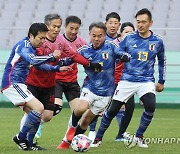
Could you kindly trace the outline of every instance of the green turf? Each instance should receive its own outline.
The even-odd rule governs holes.
[[[152,138],[158,137],[161,138],[179,138],[179,144],[175,143],[171,143],[149,144],[149,149],[144,149],[137,147],[130,149],[126,149],[123,143],[115,143],[114,140],[118,129],[116,120],[113,121],[110,127],[105,134],[102,145],[98,148],[92,148],[86,153],[97,154],[116,154],[133,153],[131,154],[138,153],[146,154],[153,153],[157,153],[159,154],[164,153],[168,154],[173,153],[180,153],[180,126],[179,109],[157,109],[154,117],[153,121],[145,134],[145,137]],[[48,149],[47,151],[26,152],[28,153],[33,153],[54,154],[52,153],[64,154],[75,153],[71,149],[64,151],[57,150],[56,147],[60,142],[63,137],[66,130],[67,124],[70,114],[70,109],[65,108],[59,115],[53,118],[51,122],[45,124],[43,130],[43,134],[42,138],[38,141],[40,145]],[[10,140],[18,131],[19,127],[19,123],[23,113],[20,109],[14,108],[0,108],[0,154],[17,154],[26,153],[23,151],[19,150],[17,146]],[[140,116],[143,110],[142,108],[135,109],[135,111],[130,125],[128,129],[129,132],[134,133],[139,123]]]

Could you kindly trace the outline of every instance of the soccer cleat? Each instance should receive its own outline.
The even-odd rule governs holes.
[[[63,140],[62,141],[57,147],[57,149],[64,150],[69,149],[70,144],[67,142]]]
[[[91,143],[90,147],[99,147],[99,145],[103,142],[99,139],[97,137],[94,141],[94,142]]]
[[[128,147],[129,149],[135,147],[137,144],[137,137],[134,137],[136,136],[129,133],[125,132],[123,135],[124,139],[125,137],[124,143],[127,149]]]
[[[88,137],[91,141],[95,141],[94,140],[96,136],[96,132],[94,131],[89,131]]]
[[[115,142],[124,142],[126,139],[123,137],[119,137],[121,138],[117,138],[116,137]]]
[[[76,130],[76,128],[72,127],[70,127],[66,134],[66,137],[69,143],[71,143],[71,142],[74,137]]]
[[[43,126],[44,125],[40,124],[38,129],[35,135],[36,140],[37,139],[41,138],[42,134],[42,130]]]
[[[30,150],[29,144],[27,140],[25,139],[21,140],[17,137],[19,136],[18,135],[14,136],[12,140],[18,145],[20,149],[25,150],[25,151]]]
[[[43,150],[48,150],[44,148],[40,146],[39,146],[35,143],[34,142],[32,146],[30,146],[30,150],[34,151]]]
[[[137,141],[137,145],[142,148],[148,148],[148,145],[146,144],[144,139],[142,138],[144,137],[136,137]]]

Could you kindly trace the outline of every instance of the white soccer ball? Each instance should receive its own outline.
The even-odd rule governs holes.
[[[137,144],[137,139],[133,133],[133,135],[127,132],[125,132],[123,136],[124,138],[124,143],[127,149],[128,147],[129,149],[135,147]]]
[[[89,150],[91,142],[92,142],[86,135],[82,134],[79,134],[75,136],[72,141],[71,144],[72,149],[77,152],[85,152]]]

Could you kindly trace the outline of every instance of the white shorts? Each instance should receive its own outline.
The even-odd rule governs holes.
[[[147,82],[141,83],[143,82],[134,82],[124,81],[120,81],[118,84],[118,85],[114,93],[113,100],[117,100],[123,102],[127,102],[129,98],[135,94],[137,94],[139,98],[143,96],[144,94],[149,93],[154,93],[155,95],[155,84],[152,82]]]
[[[5,96],[16,106],[18,106],[22,105],[27,102],[34,98],[34,97],[30,91],[28,90],[26,85],[24,84],[17,83],[19,84],[14,84],[9,87],[6,89],[2,91]]]
[[[111,98],[109,95],[108,97],[95,95],[95,94],[90,91],[89,89],[85,88],[83,88],[81,93],[80,98],[81,99],[85,100],[89,102],[89,108],[94,115],[102,115],[108,106],[109,102],[110,103]]]

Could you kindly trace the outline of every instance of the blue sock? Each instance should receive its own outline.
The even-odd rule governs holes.
[[[120,128],[121,122],[121,120],[124,115],[125,111],[125,109],[120,109],[116,116],[116,119],[118,123],[118,124]]]
[[[98,118],[98,115],[97,118],[96,116],[90,124],[89,127],[90,127],[90,131],[95,131],[96,126]]]
[[[143,135],[150,123],[151,123],[153,116],[154,113],[152,113],[144,111],[141,117],[141,119],[139,127],[136,133],[136,136],[139,137],[143,137]]]
[[[40,118],[41,114],[33,110],[33,111],[30,112],[27,116],[25,123],[22,128],[18,135],[18,138],[21,140],[26,138],[27,134],[30,130],[30,129],[34,127],[34,125],[35,125],[40,122]]]
[[[107,113],[107,111],[106,111],[103,116],[98,130],[96,137],[97,139],[102,140],[103,136],[105,132],[109,126],[113,118],[113,117],[110,118]]]
[[[27,140],[29,141],[29,145],[32,146],[33,144],[34,137],[39,127],[40,123],[39,121],[38,123],[34,124],[34,125],[30,130],[27,135]]]

